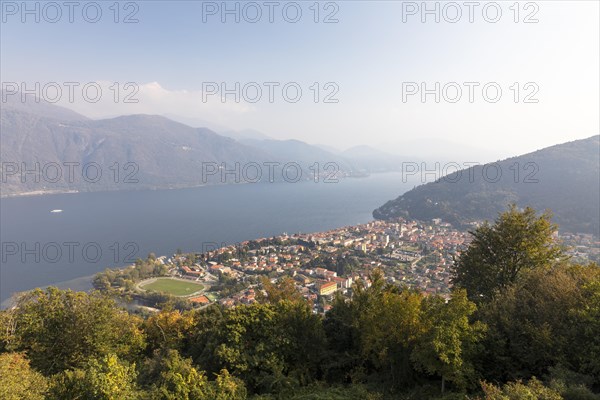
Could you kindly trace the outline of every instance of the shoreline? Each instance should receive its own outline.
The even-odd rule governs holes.
[[[6,309],[12,307],[12,302],[15,295],[37,289],[45,289],[49,287],[56,287],[60,289],[70,289],[77,292],[81,291],[88,292],[92,290],[93,286],[92,282],[94,277],[97,274],[92,274],[94,275],[89,275],[75,278],[63,281],[55,282],[44,286],[36,287],[31,289],[13,293],[10,297],[0,302],[0,309]],[[127,267],[125,266],[121,267],[116,267],[120,269]]]
[[[134,188],[108,188],[97,190],[82,190],[78,189],[66,190],[37,190],[25,192],[18,192],[6,194],[0,194],[0,199],[9,198],[15,198],[69,194],[99,193],[118,192],[149,191],[191,189],[205,187],[213,187],[234,185],[257,184],[268,184],[291,183],[284,181],[264,182],[241,182],[219,183],[213,183],[186,185],[153,186]],[[373,172],[366,175],[350,175],[341,177],[338,179],[343,179],[354,178],[359,179],[368,177],[371,174],[381,174],[398,172],[400,171],[380,171],[376,172]],[[308,179],[293,183],[306,182],[312,182],[312,179]]]

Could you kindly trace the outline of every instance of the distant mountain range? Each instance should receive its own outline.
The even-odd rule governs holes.
[[[493,219],[512,202],[522,207],[531,206],[538,210],[550,209],[554,214],[554,219],[564,231],[600,234],[600,135],[588,138],[553,146],[520,156],[493,163],[476,166],[450,174],[435,181],[419,186],[388,202],[374,211],[373,216],[378,219],[404,217],[422,220],[437,218],[459,225],[478,220]]]
[[[192,127],[165,117],[153,115],[133,115],[97,120],[92,120],[69,109],[31,98],[24,102],[14,96],[9,96],[8,101],[2,103],[0,119],[0,166],[2,177],[0,192],[2,196],[36,193],[190,187],[207,184],[240,183],[257,180],[256,165],[260,168],[260,181],[271,179],[278,181],[295,177],[297,173],[287,162],[300,167],[301,179],[313,179],[317,170],[321,180],[333,171],[340,177],[360,177],[370,173],[401,170],[403,158],[366,146],[357,146],[344,151],[294,140],[275,140],[254,130],[215,132],[207,128]],[[493,218],[512,201],[521,206],[531,205],[539,210],[549,208],[555,213],[557,222],[566,230],[600,234],[600,185],[599,136],[567,143],[490,164],[480,165],[451,174],[432,183],[422,185],[387,203],[373,212],[375,218],[386,219],[400,216],[426,220],[438,218],[457,224]],[[272,171],[268,165],[278,164]],[[496,181],[496,171],[502,172]]]
[[[2,173],[1,196],[31,193],[185,187],[207,184],[238,183],[273,180],[296,179],[298,165],[302,180],[314,179],[316,172],[325,177],[335,172],[338,177],[363,176],[371,172],[399,170],[402,160],[374,149],[359,154],[350,152],[336,153],[296,140],[274,140],[256,131],[227,131],[223,136],[207,128],[195,128],[162,116],[150,115],[133,115],[97,120],[93,120],[67,109],[30,97],[24,103],[18,96],[8,96],[7,101],[2,103],[0,125],[1,133],[0,154]],[[256,165],[260,168],[260,180],[258,178]],[[270,171],[272,163],[279,163]]]

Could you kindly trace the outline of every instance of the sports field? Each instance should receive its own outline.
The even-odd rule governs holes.
[[[199,291],[205,287],[198,283],[168,278],[158,278],[150,282],[141,284],[140,287],[148,291],[164,292],[176,296],[186,296]]]

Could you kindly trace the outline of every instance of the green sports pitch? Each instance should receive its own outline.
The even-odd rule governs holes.
[[[168,278],[158,278],[150,282],[141,284],[140,286],[143,290],[167,293],[176,296],[187,296],[202,290],[204,286],[198,283]]]

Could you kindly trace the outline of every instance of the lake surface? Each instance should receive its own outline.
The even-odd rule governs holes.
[[[90,276],[106,268],[127,265],[137,257],[145,258],[150,251],[160,255],[171,255],[179,248],[185,252],[206,250],[219,245],[286,233],[313,232],[372,221],[372,211],[386,201],[396,197],[413,187],[414,183],[402,183],[401,173],[382,173],[363,178],[342,179],[337,183],[310,182],[211,186],[187,189],[107,192],[66,194],[0,199],[0,239],[2,243],[0,270],[0,301],[5,301],[15,292],[51,285],[78,290],[90,289]]]

